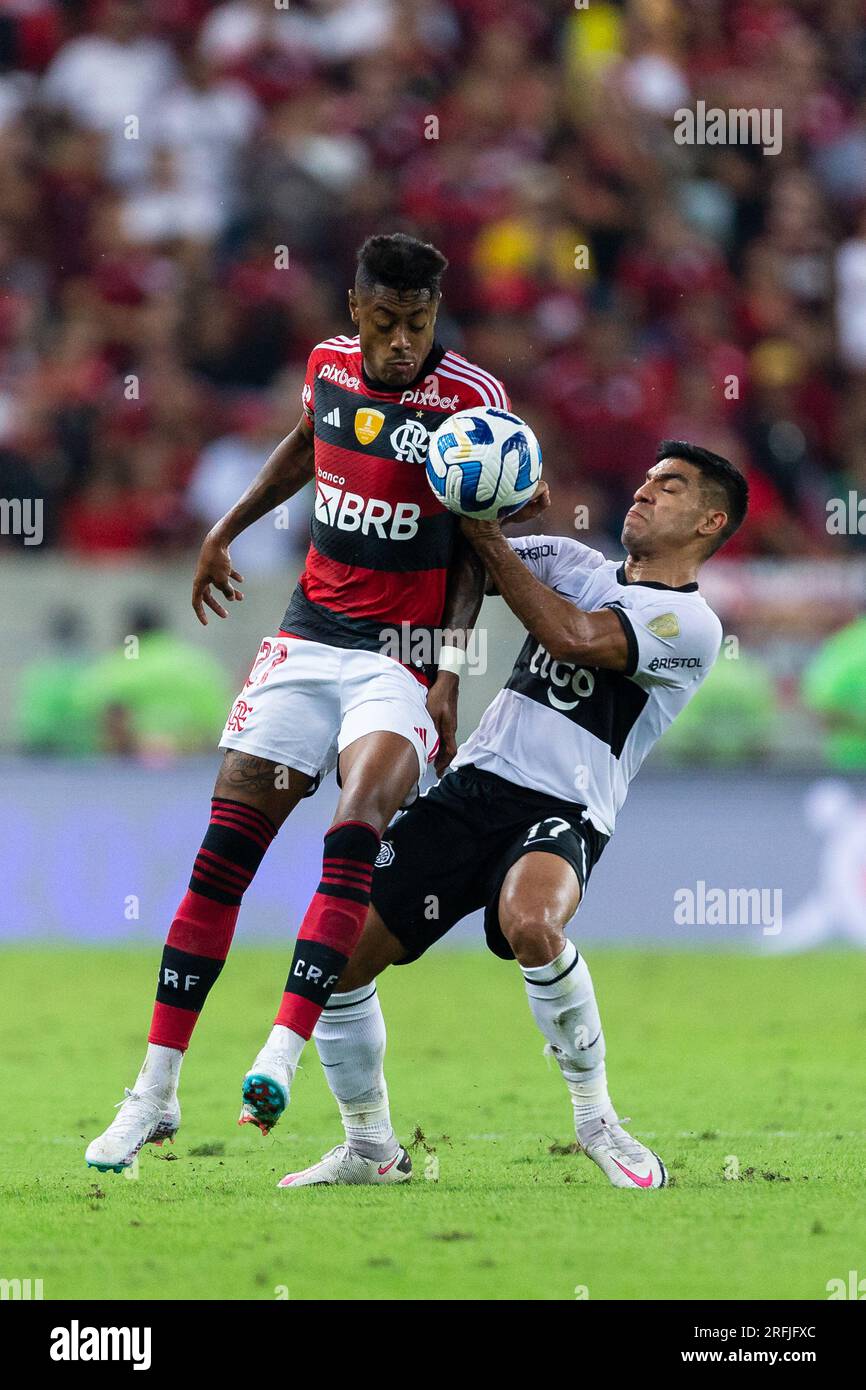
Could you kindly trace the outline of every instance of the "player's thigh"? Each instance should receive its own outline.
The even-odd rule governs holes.
[[[281,638],[264,638],[248,678],[230,712],[219,746],[241,757],[227,757],[218,779],[219,795],[251,803],[279,822],[285,817],[301,797],[316,787],[322,775],[335,765],[340,718],[339,678],[341,652],[327,645]]]
[[[386,928],[401,944],[405,952],[398,964],[413,962],[463,918],[485,903],[485,864],[479,854],[479,840],[459,801],[451,792],[451,774],[421,797],[387,829],[374,869],[371,896],[372,904]]]
[[[375,908],[371,905],[368,910],[364,929],[351,959],[343,972],[337,987],[337,993],[346,993],[372,983],[389,965],[401,962],[406,953],[405,947],[387,928]]]
[[[400,664],[377,653],[351,651],[343,655],[341,686],[341,722],[338,741],[341,780],[345,795],[340,815],[358,814],[349,798],[371,797],[385,825],[423,775],[429,760],[436,755],[438,739],[426,706],[426,689]],[[382,794],[374,795],[377,784]]]
[[[541,930],[564,927],[577,910],[581,899],[581,885],[572,863],[556,854],[538,850],[523,855],[508,869],[499,892],[498,908],[500,927],[511,945],[516,937]]]
[[[335,815],[335,821],[357,820],[372,824],[381,834],[419,779],[417,748],[402,734],[382,730],[357,736],[339,755],[341,791]]]
[[[501,861],[485,915],[485,930],[489,949],[504,958],[516,957],[525,967],[545,964],[564,947],[564,928],[579,906],[593,862],[599,851],[588,830],[574,816],[550,816],[535,824],[515,840]]]

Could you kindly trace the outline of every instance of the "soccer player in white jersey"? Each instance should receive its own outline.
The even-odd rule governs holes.
[[[565,934],[633,778],[653,745],[695,692],[718,656],[723,629],[697,588],[700,567],[742,523],[748,504],[747,482],[730,462],[700,446],[665,440],[635,495],[621,531],[626,560],[612,560],[573,539],[538,535],[507,541],[496,522],[462,522],[488,573],[488,591],[501,594],[528,631],[512,673],[441,781],[388,829],[376,862],[370,908],[361,940],[313,1034],[343,1121],[346,1139],[312,1167],[283,1177],[280,1187],[405,1181],[412,1175],[410,1158],[393,1133],[383,1069],[385,1029],[374,980],[387,965],[413,962],[462,917],[483,906],[487,945],[500,958],[518,960],[532,1012],[570,1092],[578,1144],[615,1186],[648,1190],[666,1185],[662,1159],[623,1128],[608,1094],[602,1024],[588,965]],[[439,916],[431,922],[426,909],[435,894]]]

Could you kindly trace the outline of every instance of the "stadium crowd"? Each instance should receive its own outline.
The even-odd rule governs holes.
[[[730,550],[754,554],[856,554],[864,537],[827,534],[826,499],[866,487],[866,12],[861,0],[590,0],[224,0],[3,0],[0,17],[0,495],[45,498],[45,543],[85,556],[189,547],[297,418],[300,381],[311,344],[349,326],[344,305],[357,245],[370,231],[404,229],[434,241],[449,258],[440,336],[500,376],[541,437],[556,504],[550,529],[573,530],[576,506],[586,506],[593,539],[615,539],[637,466],[660,437],[689,437],[729,455],[750,473],[752,517]],[[760,106],[783,111],[782,150],[769,156],[757,145],[681,145],[674,138],[674,112],[700,100],[720,108]]]

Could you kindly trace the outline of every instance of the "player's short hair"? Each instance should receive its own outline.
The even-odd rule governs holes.
[[[707,553],[711,556],[739,528],[745,518],[748,508],[749,492],[747,480],[737,467],[724,457],[705,448],[684,441],[664,440],[658,444],[656,452],[656,464],[667,458],[674,458],[690,464],[700,471],[706,490],[714,492],[727,514],[728,519],[726,524],[714,539]]]
[[[356,290],[371,291],[377,284],[401,293],[429,291],[432,300],[438,298],[441,291],[441,277],[448,264],[447,259],[432,244],[422,242],[404,233],[368,237],[356,253],[358,262],[355,283]]]

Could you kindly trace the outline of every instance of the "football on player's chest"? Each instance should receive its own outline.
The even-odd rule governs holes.
[[[315,438],[316,495],[314,507],[315,521],[327,527],[389,542],[414,542],[423,519],[450,532],[454,524],[433,495],[426,478],[427,451],[431,436],[445,415],[441,412],[388,402],[372,403],[345,393],[327,392],[317,404]]]

